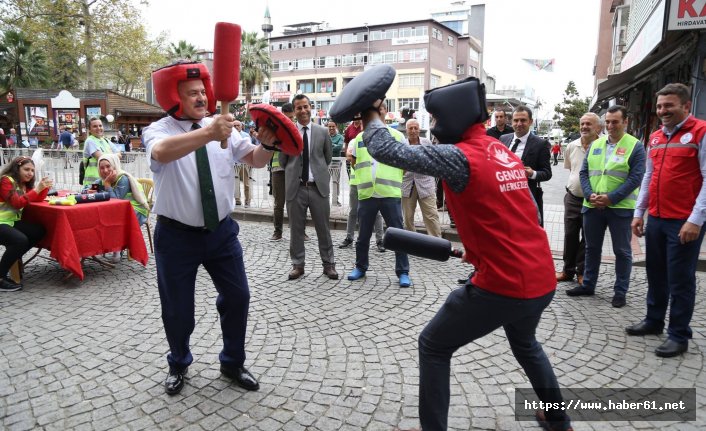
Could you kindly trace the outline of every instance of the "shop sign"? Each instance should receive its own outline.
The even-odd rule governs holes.
[[[429,39],[428,35],[426,36],[413,36],[393,38],[391,40],[391,45],[396,46],[400,45],[421,44],[429,44]]]
[[[288,100],[291,96],[291,92],[287,91],[281,92],[276,91],[272,91],[271,90],[270,95],[271,100],[279,100],[277,101],[284,99]]]
[[[661,0],[658,5],[654,8],[651,15],[633,41],[621,62],[621,73],[638,64],[661,42],[665,8],[665,0]]]
[[[706,28],[706,0],[673,0],[670,5],[668,26],[668,30],[689,30]]]

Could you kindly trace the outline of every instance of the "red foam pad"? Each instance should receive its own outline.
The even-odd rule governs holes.
[[[267,126],[275,132],[281,151],[290,156],[299,156],[303,150],[303,143],[302,138],[295,124],[286,116],[275,107],[268,104],[251,104],[249,107],[249,112],[252,119],[255,123],[256,127]]]
[[[213,84],[215,97],[217,101],[224,101],[229,102],[234,100],[238,97],[239,91],[240,54],[241,44],[241,27],[237,24],[222,22],[218,22],[215,28],[213,70]]]

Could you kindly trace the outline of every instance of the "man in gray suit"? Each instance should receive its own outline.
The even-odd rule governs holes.
[[[297,128],[302,136],[304,146],[302,155],[294,157],[281,153],[280,162],[285,171],[285,191],[290,230],[290,254],[293,267],[289,274],[289,280],[299,279],[304,273],[305,255],[304,241],[307,209],[310,211],[317,235],[320,255],[323,263],[323,274],[332,279],[338,279],[338,274],[335,269],[333,246],[329,228],[330,206],[329,202],[330,178],[328,167],[332,159],[332,145],[327,128],[311,123],[311,105],[307,96],[300,94],[294,97],[293,102]]]

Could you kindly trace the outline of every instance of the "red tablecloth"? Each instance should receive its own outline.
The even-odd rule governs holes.
[[[51,251],[50,255],[64,268],[83,280],[84,276],[81,265],[81,258],[93,256],[129,248],[131,257],[146,266],[148,256],[141,230],[129,200],[113,199],[108,201],[65,206],[50,205],[46,202],[31,203],[24,210],[22,220],[41,224],[46,228],[47,234],[37,246]]]

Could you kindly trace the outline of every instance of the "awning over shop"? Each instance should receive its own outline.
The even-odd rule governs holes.
[[[689,42],[689,38],[682,38],[669,38],[661,43],[655,51],[638,64],[619,74],[613,75],[606,80],[598,84],[596,93],[591,105],[591,109],[595,111],[600,104],[609,99],[625,93],[651,77],[653,72],[661,66],[679,54],[687,52],[694,44]]]

